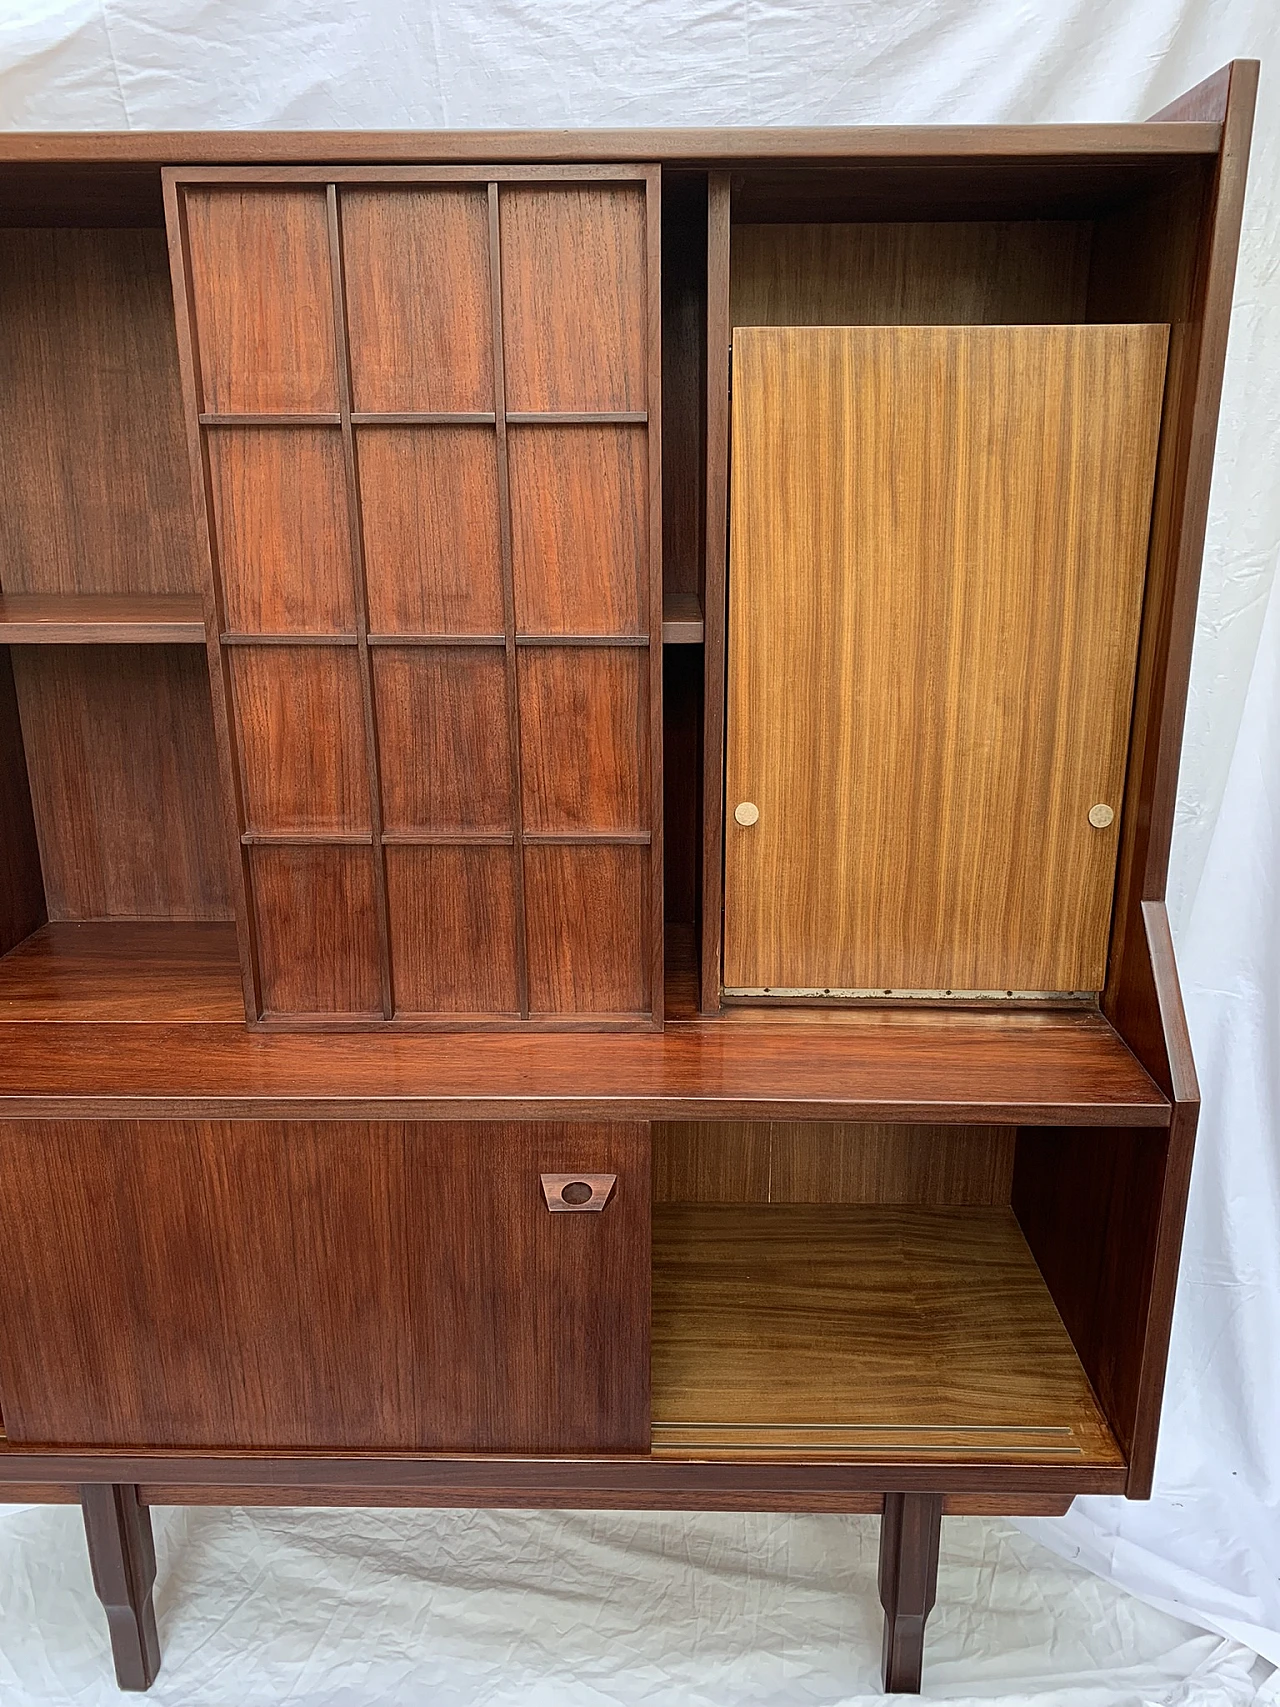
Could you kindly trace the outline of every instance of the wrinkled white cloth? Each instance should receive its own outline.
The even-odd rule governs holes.
[[[1142,118],[1237,54],[1263,58],[1263,79],[1228,364],[1178,807],[1170,901],[1205,1094],[1155,1500],[1148,1507],[1093,1499],[1035,1533],[1114,1581],[1280,1659],[1280,1012],[1280,609],[1258,647],[1280,539],[1280,98],[1280,9],[1270,0],[764,0],[444,0],[415,7],[348,0],[13,0],[0,11],[0,128],[361,128],[1104,120]],[[846,1604],[847,1573],[870,1569],[858,1526],[830,1520],[185,1514],[164,1525],[170,1664],[163,1700],[324,1702],[839,1701],[872,1686],[873,1597]],[[1154,1614],[1046,1563],[1001,1574],[975,1543],[931,1629],[929,1690],[979,1687],[951,1642],[962,1624],[973,1655],[1016,1688],[1079,1701],[1242,1701],[1237,1649],[1165,1629],[1165,1660],[1150,1660]],[[6,1633],[17,1605],[21,1662],[0,1683],[3,1703],[97,1699],[101,1638],[72,1514],[57,1511],[0,1517]],[[384,1679],[361,1635],[372,1627],[377,1651],[399,1656],[401,1682]],[[780,1558],[812,1563],[818,1588],[790,1588]],[[1055,1612],[1035,1639],[1026,1619]]]
[[[836,1707],[883,1702],[878,1677],[881,1616],[876,1591],[877,1520],[820,1516],[364,1511],[253,1511],[188,1508],[157,1512],[157,1611],[165,1663],[150,1698],[159,1707],[573,1707]],[[978,1519],[945,1519],[938,1602],[927,1632],[925,1691],[937,1699],[1042,1707],[1280,1707],[1277,1676],[1247,1648],[1155,1611],[1081,1569],[1058,1561],[1006,1525]],[[6,1707],[104,1707],[119,1700],[74,1508],[52,1507],[0,1516],[0,1698]]]

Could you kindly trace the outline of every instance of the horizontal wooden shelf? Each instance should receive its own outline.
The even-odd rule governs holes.
[[[173,595],[74,595],[0,594],[0,644],[145,644],[204,643],[205,637],[202,605],[199,596]]]
[[[363,1031],[289,1034],[245,1029],[234,928],[219,924],[118,923],[48,924],[0,961],[0,1115],[417,1119],[811,1119],[1030,1125],[1168,1126],[1171,1105],[1110,1026],[1094,1011],[733,1010],[704,1020],[693,1009],[691,968],[678,958],[667,976],[667,1028],[661,1032],[592,1033]]]
[[[704,621],[702,609],[696,594],[666,592],[663,601],[663,641],[665,645],[682,644],[702,644],[704,639]]]
[[[667,1457],[736,1459],[776,1455],[815,1458],[1120,1466],[1125,1463],[1011,1209],[985,1208],[670,1205],[654,1209],[652,1387],[653,1449]]]

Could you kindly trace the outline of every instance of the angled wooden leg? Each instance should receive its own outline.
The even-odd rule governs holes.
[[[935,1602],[943,1494],[887,1493],[884,1497],[879,1556],[879,1593],[885,1616],[882,1661],[883,1684],[886,1691],[918,1693],[921,1682],[925,1623]]]
[[[82,1484],[80,1494],[94,1584],[106,1611],[118,1685],[123,1690],[144,1691],[155,1681],[161,1661],[152,1595],[156,1569],[155,1552],[149,1512],[138,1502],[136,1486],[129,1484]]]

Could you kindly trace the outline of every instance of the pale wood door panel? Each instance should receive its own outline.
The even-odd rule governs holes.
[[[734,335],[724,984],[731,990],[1062,992],[1102,987],[1167,341],[1164,325],[737,328]],[[1093,805],[1112,806],[1118,820],[1099,830],[1087,817]],[[743,827],[733,813],[745,801],[759,808],[758,821]]]

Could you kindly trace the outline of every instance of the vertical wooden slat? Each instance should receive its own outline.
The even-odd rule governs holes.
[[[497,444],[498,485],[511,789],[511,818],[513,841],[517,984],[521,1019],[529,1018],[528,944],[527,939],[520,727],[519,714],[513,557],[505,383],[500,228],[498,183],[489,182],[489,250],[492,315],[494,403]]]
[[[383,1017],[390,1020],[394,1012],[394,987],[388,906],[377,720],[368,643],[368,610],[356,451],[352,419],[352,396],[343,251],[336,184],[329,184],[326,191],[341,422],[356,605],[357,646],[365,726],[379,949],[379,964]]]
[[[204,562],[203,593],[208,664],[215,739],[223,798],[231,814],[226,826],[232,873],[239,873],[239,882],[232,885],[247,1020],[257,1020],[262,1012],[260,968],[248,851],[240,839],[246,825],[242,772],[230,713],[231,697],[228,659],[220,640],[225,628],[225,612],[216,542],[210,520],[214,512],[205,432],[199,423],[203,394],[184,195],[168,170],[162,176],[176,315],[177,342],[184,399],[196,529]]]
[[[729,450],[730,238],[730,181],[727,172],[709,175],[707,229],[706,492],[704,592],[704,756],[700,1011],[714,1014],[720,1010],[723,891],[724,713]]]
[[[651,919],[649,948],[651,1003],[654,1022],[660,1029],[664,1019],[665,902],[663,840],[663,751],[662,538],[661,389],[662,361],[661,316],[661,173],[658,167],[649,167],[645,183],[646,231],[646,316],[648,359],[646,407],[648,414],[649,537],[648,563],[649,589],[649,709],[650,829],[649,872]]]

